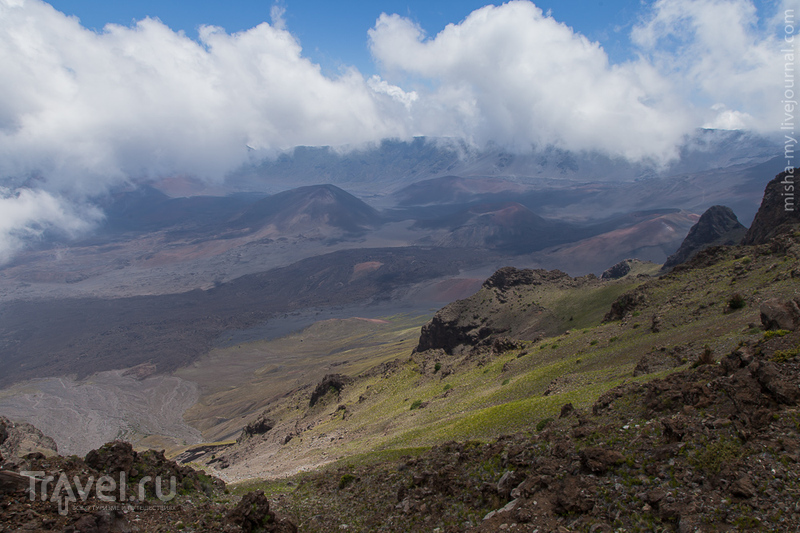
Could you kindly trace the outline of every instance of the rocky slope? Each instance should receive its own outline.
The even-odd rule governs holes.
[[[240,499],[231,497],[223,482],[188,467],[179,465],[166,459],[161,451],[136,452],[127,442],[115,441],[88,453],[85,458],[56,456],[46,457],[41,453],[30,453],[5,462],[0,457],[0,532],[33,531],[62,531],[66,533],[116,533],[173,531],[177,530],[234,533],[239,532],[292,533],[298,531],[293,523],[270,509],[270,503],[263,493],[253,492]],[[35,472],[35,479],[17,472]],[[35,498],[30,498],[30,485],[35,486]]]
[[[737,244],[748,230],[738,220],[736,216],[730,208],[723,206],[712,206],[702,214],[697,223],[692,227],[679,248],[675,253],[669,256],[663,266],[665,270],[685,262],[695,255],[699,251],[714,245],[730,245]]]
[[[557,418],[541,420],[536,430],[507,436],[488,442],[453,442],[434,447],[418,456],[408,456],[376,466],[346,467],[303,478],[290,497],[302,517],[305,510],[325,503],[326,518],[303,523],[307,531],[334,531],[346,528],[358,531],[437,531],[444,532],[551,531],[555,532],[678,531],[789,531],[800,522],[796,496],[800,487],[800,432],[797,427],[800,369],[796,355],[800,335],[796,332],[781,337],[777,335],[747,344],[722,357],[695,361],[694,367],[645,384],[632,383],[609,390],[589,409],[578,409],[564,403]]]

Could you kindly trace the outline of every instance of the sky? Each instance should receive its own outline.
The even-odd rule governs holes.
[[[90,230],[103,217],[93,200],[120,185],[185,174],[217,184],[243,163],[300,145],[362,146],[385,138],[458,137],[478,147],[493,142],[518,152],[549,145],[580,151],[595,151],[636,161],[666,162],[674,158],[684,136],[700,127],[776,132],[783,116],[784,39],[797,33],[783,24],[786,9],[800,10],[800,0],[704,0],[513,2],[506,3],[411,1],[360,2],[207,0],[159,2],[0,0],[0,263],[51,228],[76,236]]]

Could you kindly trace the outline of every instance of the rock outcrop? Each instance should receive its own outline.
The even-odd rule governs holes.
[[[272,418],[267,417],[265,413],[262,413],[258,418],[244,427],[241,435],[237,442],[256,435],[262,435],[272,430],[276,423]]]
[[[574,279],[560,270],[535,270],[504,267],[496,272],[484,282],[481,290],[471,297],[451,303],[436,313],[432,320],[422,327],[419,343],[414,352],[441,349],[451,355],[464,346],[471,348],[481,345],[491,347],[494,339],[501,335],[512,340],[531,340],[537,337],[536,321],[544,315],[545,309],[525,299],[524,292],[544,285],[563,287],[574,286],[584,282],[597,282],[597,277]],[[523,312],[515,312],[507,316],[501,316],[503,311],[512,308],[506,303],[517,300]]]
[[[52,456],[58,454],[56,442],[31,424],[23,422],[12,422],[6,418],[0,416],[0,454],[8,460],[13,462],[31,453],[40,453],[46,456]]]
[[[774,298],[766,301],[760,306],[760,315],[763,326],[768,330],[797,330],[800,326],[800,297],[793,300],[784,301]]]
[[[240,527],[242,532],[247,533],[261,532],[266,533],[297,533],[297,527],[286,519],[277,516],[270,509],[269,501],[262,491],[256,491],[245,494],[237,506],[227,516],[228,520]]]
[[[309,405],[311,408],[325,395],[332,390],[338,394],[346,385],[352,382],[352,378],[338,373],[336,374],[329,374],[325,375],[320,383],[318,383],[310,398]]]
[[[664,264],[666,270],[689,260],[700,251],[712,246],[737,244],[748,230],[738,220],[735,214],[729,207],[717,205],[711,207],[704,212],[698,221],[691,229],[679,248],[675,253],[669,256]]]
[[[761,204],[751,226],[741,241],[742,245],[753,245],[764,244],[776,236],[796,229],[800,224],[800,206],[797,201],[797,197],[800,192],[797,181],[800,177],[800,168],[794,168],[789,172],[785,171],[778,175],[767,184]]]

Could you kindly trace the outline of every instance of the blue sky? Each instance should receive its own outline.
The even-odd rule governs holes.
[[[221,1],[207,0],[177,1],[139,0],[135,2],[92,0],[54,0],[49,3],[66,14],[78,16],[84,26],[99,31],[108,23],[129,25],[148,16],[158,18],[174,30],[182,30],[196,40],[199,25],[213,25],[223,27],[229,34],[249,29],[260,23],[271,21],[271,10],[274,5],[283,6],[287,29],[297,37],[304,49],[304,54],[331,72],[343,65],[353,65],[366,74],[377,73],[367,46],[367,32],[382,12],[399,14],[415,21],[431,36],[436,35],[448,24],[460,22],[476,9],[492,3],[498,5],[503,3],[470,0],[452,1],[359,1],[335,2],[316,0],[287,0],[277,3],[266,0],[235,0]],[[641,12],[642,4],[639,0],[563,0],[535,2],[544,12],[551,11],[554,18],[572,27],[592,40],[601,42],[613,60],[623,60],[630,57],[628,31]]]

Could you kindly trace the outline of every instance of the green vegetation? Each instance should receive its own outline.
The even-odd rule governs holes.
[[[356,476],[349,473],[342,475],[339,481],[338,487],[340,490],[345,488],[356,480]]]
[[[793,349],[787,350],[776,350],[773,355],[771,359],[776,362],[783,363],[791,359],[800,355],[800,346],[798,346]]]
[[[729,298],[728,303],[728,307],[732,310],[736,310],[744,308],[746,305],[746,300],[744,296],[739,293],[735,293]]]
[[[307,464],[345,464],[357,457],[370,461],[405,453],[399,450],[422,449],[450,441],[476,440],[485,442],[501,434],[541,431],[557,421],[562,406],[571,402],[576,409],[590,409],[599,396],[618,384],[648,381],[674,371],[667,369],[633,378],[633,370],[645,353],[676,352],[676,361],[714,364],[714,354],[728,354],[744,342],[754,342],[749,324],[760,322],[757,306],[743,307],[739,313],[723,313],[719,303],[731,300],[729,281],[737,259],[731,254],[702,269],[678,271],[659,279],[614,282],[585,291],[539,285],[529,291],[518,289],[520,303],[512,298],[508,306],[535,301],[551,313],[552,321],[541,326],[561,328],[573,317],[570,327],[536,341],[531,340],[510,351],[447,354],[437,353],[410,353],[419,336],[420,317],[388,317],[383,325],[342,322],[315,326],[301,334],[258,345],[264,354],[300,348],[304,365],[314,360],[313,350],[305,350],[312,342],[326,364],[345,360],[334,369],[355,379],[340,392],[338,400],[309,411],[307,390],[289,394],[270,406],[276,422],[307,427],[277,451],[276,461],[299,456]],[[737,280],[737,293],[743,301],[781,296],[793,290],[792,262],[777,262],[769,255],[758,255],[748,266],[748,276]],[[636,288],[646,297],[636,310],[643,316],[658,315],[661,327],[655,332],[640,320],[625,319],[604,323],[603,318],[617,296]],[[276,375],[262,355],[260,385]],[[475,305],[497,305],[498,299],[487,292],[474,299]],[[799,348],[774,352],[775,361],[797,356]],[[205,395],[209,413],[216,398],[226,399],[226,391]],[[711,455],[697,458],[708,471],[715,469]],[[347,416],[332,416],[339,404],[346,406]],[[338,334],[326,343],[322,334],[326,328]],[[336,435],[336,448],[318,445],[329,440]],[[780,332],[763,337],[779,341]]]
[[[763,336],[764,340],[768,340],[777,337],[782,337],[792,332],[786,330],[770,330],[764,332]]]

